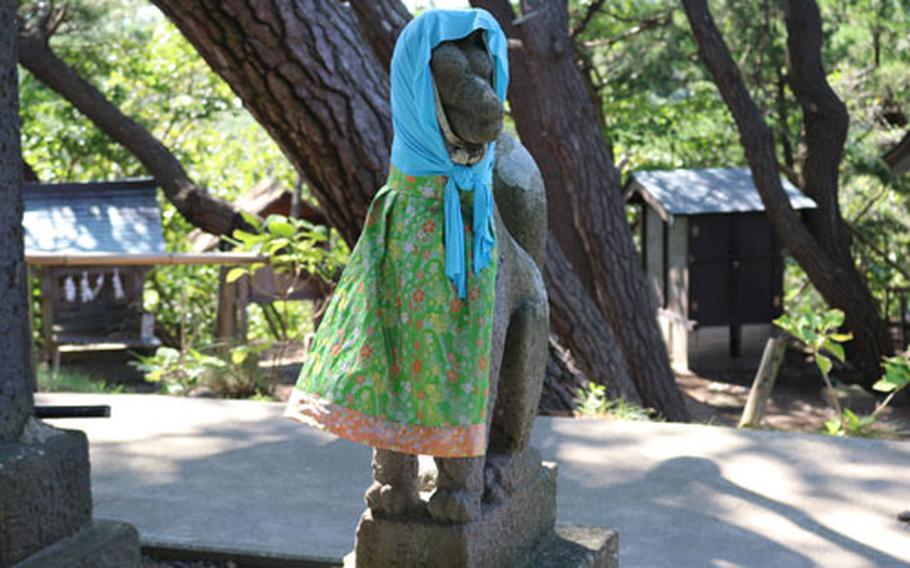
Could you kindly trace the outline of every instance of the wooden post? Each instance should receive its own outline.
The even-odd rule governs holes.
[[[244,276],[231,283],[227,282],[226,275],[229,270],[226,266],[220,270],[218,299],[218,305],[215,323],[215,337],[218,342],[226,346],[232,346],[246,341],[248,323],[246,313],[246,308],[249,302],[250,289],[249,276]]]
[[[738,323],[731,323],[729,329],[729,353],[731,358],[740,358],[742,351],[742,325]]]
[[[26,278],[27,284],[26,289],[28,293],[27,311],[29,335],[28,337],[29,343],[30,365],[31,369],[30,382],[29,388],[34,392],[38,391],[37,382],[38,354],[36,344],[34,338],[34,307],[33,305],[34,299],[32,295],[32,284],[34,275],[31,267],[27,267],[26,272]]]
[[[45,360],[49,363],[53,363],[57,355],[57,347],[54,338],[53,326],[54,322],[54,306],[59,300],[58,287],[55,282],[58,273],[51,267],[42,267],[38,271],[41,287],[42,333],[44,337],[45,347]]]
[[[235,283],[228,283],[226,280],[227,267],[221,267],[219,274],[219,280],[218,301],[215,322],[215,338],[218,343],[230,343],[235,335],[236,325],[235,311],[236,299],[236,287]]]
[[[739,424],[739,428],[756,428],[760,426],[767,402],[773,389],[786,349],[786,339],[782,337],[772,336],[766,342],[759,368],[757,372]]]

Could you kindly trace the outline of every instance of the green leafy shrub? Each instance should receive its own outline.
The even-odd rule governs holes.
[[[162,392],[169,394],[186,395],[200,388],[206,388],[221,396],[236,398],[242,398],[265,395],[267,390],[266,376],[259,368],[259,354],[264,346],[240,345],[227,350],[224,357],[204,352],[194,348],[187,348],[180,350],[169,347],[159,347],[153,356],[142,357],[132,363],[135,367],[144,372],[146,381],[160,384]]]
[[[793,315],[785,314],[774,320],[774,324],[781,328],[806,346],[815,359],[816,364],[821,372],[826,383],[830,387],[829,375],[833,365],[830,355],[840,362],[844,363],[845,357],[844,348],[842,344],[852,339],[852,334],[838,332],[844,321],[844,313],[837,309],[829,309],[820,314],[807,310],[803,310]]]
[[[347,261],[348,252],[342,241],[332,235],[327,227],[315,224],[303,219],[292,218],[282,215],[269,215],[263,222],[250,215],[244,215],[245,219],[257,232],[251,232],[237,229],[228,240],[235,245],[235,250],[263,255],[269,257],[269,265],[278,273],[291,275],[297,277],[307,273],[312,274],[330,283]],[[227,275],[227,280],[231,283],[246,274],[250,274],[265,266],[265,263],[255,263],[250,265],[231,269]]]
[[[841,333],[837,331],[843,324],[844,314],[840,310],[831,309],[819,314],[804,309],[793,315],[784,315],[773,322],[805,345],[809,352],[813,355],[827,388],[831,394],[830,401],[836,413],[835,417],[825,422],[823,432],[828,435],[841,436],[872,436],[878,434],[875,427],[884,411],[896,395],[910,383],[910,359],[907,354],[884,358],[883,363],[884,373],[882,377],[873,387],[877,391],[889,393],[883,401],[877,404],[874,411],[867,415],[859,415],[850,409],[841,407],[830,379],[830,373],[833,366],[832,358],[844,363],[844,349],[842,344],[852,338],[851,333]]]
[[[844,349],[842,344],[852,339],[852,334],[838,332],[844,321],[844,313],[837,309],[829,309],[819,314],[807,309],[802,309],[793,314],[785,314],[772,322],[802,343],[812,355],[830,395],[830,402],[836,412],[836,417],[825,422],[825,433],[833,435],[845,435],[849,433],[861,435],[862,429],[868,426],[851,411],[842,409],[830,377],[830,373],[833,367],[832,357],[843,363],[845,359]]]
[[[590,381],[587,386],[579,389],[576,399],[576,416],[593,417],[607,417],[621,420],[648,421],[653,420],[653,411],[626,400],[622,397],[612,400],[607,397],[605,387]]]
[[[327,304],[310,309],[290,300],[294,284],[306,275],[314,276],[331,286],[348,260],[350,250],[335,230],[305,220],[279,215],[270,215],[262,221],[250,215],[243,215],[252,230],[234,230],[232,237],[226,238],[240,252],[248,252],[266,257],[275,279],[277,293],[270,303],[261,305],[260,318],[253,320],[265,324],[275,341],[271,341],[260,350],[278,346],[270,350],[272,362],[272,380],[276,379],[279,368],[291,340],[299,340],[312,329],[311,323],[321,312]],[[251,276],[266,266],[266,261],[229,269],[225,280],[230,283],[244,276]]]

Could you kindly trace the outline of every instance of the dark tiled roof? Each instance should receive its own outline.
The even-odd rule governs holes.
[[[156,186],[153,180],[128,180],[128,181],[79,184],[26,184],[24,221],[26,252],[63,253],[157,253],[165,251],[159,208],[156,199]]]
[[[635,172],[632,177],[632,190],[641,193],[647,202],[662,208],[664,213],[671,215],[693,215],[700,214],[763,211],[764,207],[754,183],[749,168],[705,168],[644,171]],[[796,209],[815,208],[815,202],[805,195],[786,179],[782,179],[783,186],[790,199],[791,205]]]

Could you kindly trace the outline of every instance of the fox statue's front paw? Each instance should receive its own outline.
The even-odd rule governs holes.
[[[368,507],[376,517],[402,517],[418,512],[422,506],[418,493],[414,490],[406,488],[399,488],[395,486],[374,481],[365,494],[365,500]]]

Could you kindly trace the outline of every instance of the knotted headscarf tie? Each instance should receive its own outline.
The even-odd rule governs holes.
[[[444,190],[445,238],[445,273],[456,286],[459,297],[464,298],[466,294],[466,269],[464,245],[464,228],[458,189],[473,191],[473,262],[475,274],[479,272],[489,264],[495,240],[491,227],[493,210],[493,199],[489,183],[476,173],[469,167],[457,165],[455,174],[449,177]]]
[[[430,68],[431,51],[442,42],[461,39],[478,30],[485,30],[484,39],[494,67],[493,86],[500,102],[504,102],[508,83],[507,40],[496,20],[483,9],[464,10],[428,10],[410,22],[401,33],[396,43],[390,70],[392,118],[394,134],[391,161],[401,171],[412,176],[430,176],[441,175],[449,177],[444,190],[445,273],[455,286],[460,298],[466,297],[467,266],[465,260],[464,227],[458,191],[473,191],[473,267],[476,274],[489,265],[495,242],[493,227],[493,199],[491,190],[495,143],[489,143],[481,160],[474,165],[461,165],[452,161],[437,119],[435,88]]]

